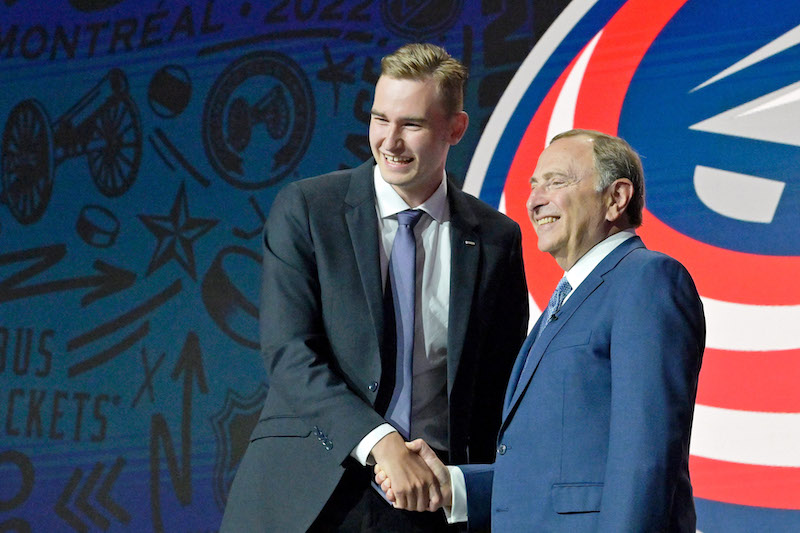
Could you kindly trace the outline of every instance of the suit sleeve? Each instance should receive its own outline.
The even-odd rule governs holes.
[[[611,408],[608,457],[598,531],[664,531],[668,526],[678,483],[688,484],[688,448],[699,371],[705,339],[705,324],[701,301],[688,272],[677,262],[664,255],[654,260],[646,262],[619,295],[616,302],[610,341],[611,379]]]
[[[364,436],[385,421],[374,410],[368,401],[356,394],[345,380],[327,337],[323,321],[320,283],[314,243],[310,229],[308,205],[299,186],[291,184],[284,187],[275,200],[264,230],[263,270],[260,315],[261,343],[271,394],[276,394],[286,410],[285,416],[300,418],[312,428],[335,461],[341,463]]]
[[[463,465],[459,466],[464,476],[466,488],[468,526],[469,532],[488,531],[491,523],[491,502],[493,479],[493,465],[477,465]]]

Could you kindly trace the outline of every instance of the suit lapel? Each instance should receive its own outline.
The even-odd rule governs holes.
[[[603,259],[580,285],[564,304],[556,320],[547,325],[539,339],[534,341],[536,333],[541,326],[541,316],[520,351],[508,385],[501,429],[504,429],[535,373],[550,343],[567,323],[575,312],[585,301],[603,282],[603,277],[610,271],[633,249],[644,247],[640,238],[636,236],[622,243]],[[526,364],[524,354],[531,350],[527,357],[530,361]]]
[[[529,333],[520,350],[515,361],[509,380],[504,400],[503,409],[503,420],[506,419],[511,405],[512,399],[515,395],[528,354],[534,341],[542,320],[541,316]]]
[[[451,391],[463,351],[477,282],[479,261],[482,245],[477,236],[478,221],[464,198],[465,194],[449,180],[448,185],[448,198],[450,209],[451,231],[451,269],[448,332],[448,396]]]
[[[523,395],[538,367],[551,341],[566,324],[577,309],[585,300],[602,282],[602,278],[593,274],[583,281],[572,296],[563,305],[558,315],[558,319],[549,323],[538,339],[534,340],[537,332],[541,328],[542,316],[529,336],[530,342],[524,343],[531,349],[527,357],[527,364],[521,352],[518,363],[521,369],[516,372],[519,377],[503,416],[503,424],[504,426]],[[509,389],[515,384],[510,382]]]
[[[345,217],[359,273],[380,347],[383,340],[384,319],[383,302],[383,289],[381,279],[379,249],[379,239],[374,188],[372,181],[374,161],[370,160],[353,170],[348,191],[345,200]]]

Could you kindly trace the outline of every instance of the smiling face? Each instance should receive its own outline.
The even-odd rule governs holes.
[[[613,223],[618,217],[613,207],[614,200],[610,191],[597,191],[598,176],[594,165],[592,141],[588,136],[576,136],[556,140],[541,153],[531,181],[531,192],[527,202],[528,213],[538,237],[538,247],[541,251],[551,253],[563,270],[568,270],[590,249],[615,231]]]
[[[415,207],[425,201],[438,187],[443,177],[449,147],[458,143],[466,129],[468,120],[466,113],[460,112],[448,117],[433,79],[419,80],[398,79],[381,76],[376,85],[369,130],[369,137],[372,153],[380,169],[383,179],[392,186],[410,207]]]

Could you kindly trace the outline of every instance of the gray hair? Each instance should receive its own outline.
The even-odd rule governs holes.
[[[597,191],[603,191],[617,179],[626,178],[633,183],[633,194],[625,212],[631,225],[636,228],[642,224],[642,213],[645,201],[645,189],[644,174],[640,157],[630,145],[623,139],[593,130],[579,129],[573,129],[554,136],[551,143],[561,138],[580,136],[586,136],[593,140],[593,154],[594,164],[599,176]]]

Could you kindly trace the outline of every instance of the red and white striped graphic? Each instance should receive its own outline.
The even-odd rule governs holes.
[[[800,322],[800,257],[750,254],[708,245],[674,230],[646,210],[643,225],[638,231],[649,248],[662,251],[680,260],[691,273],[704,301],[708,336],[700,379],[692,437],[690,466],[695,496],[726,503],[783,509],[800,509],[800,337],[797,326]],[[688,0],[628,0],[570,63],[533,113],[509,167],[500,208],[519,223],[523,231],[525,259],[534,321],[562,273],[550,256],[540,252],[524,206],[537,156],[554,134],[576,127],[617,134],[622,106],[633,75],[654,39]],[[596,1],[589,0],[572,2],[523,63],[484,131],[465,183],[465,190],[479,195],[484,176],[501,135],[509,121],[523,95],[553,51]]]

